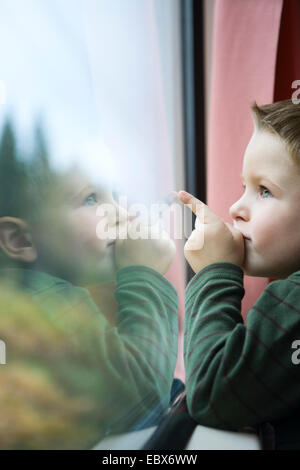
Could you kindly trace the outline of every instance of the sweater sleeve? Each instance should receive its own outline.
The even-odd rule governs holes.
[[[237,430],[247,426],[255,426],[263,422],[279,419],[291,415],[299,407],[300,385],[300,366],[295,365],[292,360],[292,343],[300,337],[300,280],[295,273],[287,279],[271,282],[248,313],[246,326],[241,315],[241,302],[244,295],[243,280],[243,271],[237,266],[230,263],[214,263],[204,268],[192,278],[186,289],[186,306],[184,352],[187,379],[186,383],[188,408],[191,414],[200,424],[223,429]]]
[[[43,303],[55,327],[61,330],[82,352],[82,358],[85,364],[85,376],[90,382],[85,384],[97,398],[99,405],[99,415],[106,432],[124,432],[128,431],[151,413],[158,418],[168,408],[171,388],[177,355],[177,292],[168,280],[153,269],[142,266],[130,266],[119,270],[117,274],[117,284],[115,295],[118,305],[117,323],[113,328],[101,313],[86,289],[72,286],[66,282],[58,284],[47,293],[48,301]],[[62,366],[63,381],[70,379],[69,388],[75,385],[73,360],[73,376],[61,361],[56,367],[56,375]],[[82,388],[84,380],[78,374],[77,386]],[[44,290],[41,297],[45,297]]]

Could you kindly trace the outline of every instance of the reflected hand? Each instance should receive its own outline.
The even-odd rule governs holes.
[[[170,239],[169,235],[157,225],[152,227],[143,225],[135,218],[128,227],[127,239],[121,240],[116,240],[115,249],[115,253],[116,265],[118,269],[132,265],[141,265],[149,267],[157,271],[162,274],[165,274],[169,268],[176,254],[176,249],[174,241]],[[144,238],[137,238],[138,234],[142,234]]]

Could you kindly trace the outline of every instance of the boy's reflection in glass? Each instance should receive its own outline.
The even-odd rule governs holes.
[[[1,271],[0,294],[0,337],[7,346],[7,364],[0,369],[0,402],[1,406],[0,447],[4,449],[73,448],[90,448],[106,434],[124,432],[139,428],[140,423],[156,424],[168,407],[173,374],[177,355],[177,292],[163,276],[175,255],[171,241],[162,240],[162,245],[145,240],[138,241],[135,250],[130,240],[121,257],[122,265],[116,264],[115,241],[110,239],[99,240],[95,229],[100,220],[95,211],[102,202],[117,205],[108,191],[100,192],[75,168],[59,174],[50,170],[49,158],[41,129],[37,128],[35,149],[30,159],[21,158],[17,151],[17,142],[11,122],[7,121],[3,129],[0,145],[0,234]],[[117,312],[114,318],[109,311],[102,312],[85,286],[97,284],[112,281],[115,286],[115,297],[111,308]],[[107,224],[127,225],[128,219],[124,210],[119,210],[117,218],[107,216]],[[160,268],[156,269],[155,258],[159,258]]]

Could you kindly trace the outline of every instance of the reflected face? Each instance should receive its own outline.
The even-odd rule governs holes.
[[[52,196],[50,205],[44,214],[42,226],[37,227],[35,240],[38,248],[39,263],[44,270],[48,268],[52,271],[63,272],[64,277],[79,277],[82,283],[93,283],[115,279],[115,272],[114,243],[116,235],[112,238],[112,233],[118,234],[117,230],[126,227],[127,221],[127,212],[117,204],[110,191],[97,188],[90,183],[79,171],[71,171],[63,180],[63,184],[59,185]],[[105,204],[105,209],[102,213],[98,210]]]
[[[281,279],[300,269],[300,171],[298,166],[293,162],[283,141],[277,136],[266,131],[256,130],[253,135],[247,147],[244,157],[242,176],[244,191],[243,195],[230,209],[230,214],[234,221],[234,225],[244,236],[245,249],[244,270],[247,275]]]

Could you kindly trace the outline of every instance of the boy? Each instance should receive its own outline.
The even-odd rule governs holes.
[[[244,191],[242,196],[230,209],[233,225],[226,223],[195,198],[182,191],[177,196],[184,204],[191,204],[192,210],[198,217],[197,226],[185,246],[185,257],[196,274],[186,288],[185,353],[187,401],[189,412],[200,424],[228,430],[238,430],[245,427],[267,426],[273,433],[272,447],[278,449],[300,449],[300,367],[292,358],[296,342],[300,337],[300,108],[289,100],[263,106],[252,105],[254,117],[254,132],[245,152],[242,175]],[[244,295],[243,273],[253,276],[274,278],[274,282],[270,283],[249,312],[245,326],[241,314],[241,301]]]
[[[173,260],[175,249],[170,239],[151,240],[111,239],[100,238],[97,229],[100,220],[106,230],[123,226],[123,231],[128,229],[127,213],[117,206],[110,193],[96,190],[81,171],[73,169],[63,174],[55,174],[44,166],[36,173],[33,167],[30,174],[16,161],[13,169],[11,158],[8,179],[17,174],[22,183],[12,188],[13,194],[2,193],[0,221],[1,275],[0,292],[0,337],[7,347],[7,364],[1,368],[0,421],[0,448],[90,448],[109,432],[127,432],[151,414],[150,424],[155,424],[168,407],[177,353],[177,292],[163,275]],[[118,305],[116,324],[112,327],[83,286],[87,284],[116,279],[115,295]],[[99,217],[96,210],[104,203],[113,210]]]

